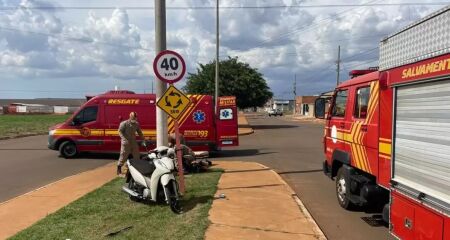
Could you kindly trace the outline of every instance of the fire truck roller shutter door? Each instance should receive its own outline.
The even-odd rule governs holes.
[[[404,86],[399,86],[396,91],[395,126],[394,147],[393,151],[394,157],[394,169],[393,180],[417,191],[438,200],[449,206],[450,192],[450,80],[437,81]]]

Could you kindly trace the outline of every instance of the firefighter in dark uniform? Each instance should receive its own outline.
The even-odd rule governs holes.
[[[122,174],[122,167],[130,154],[132,154],[134,160],[140,159],[140,153],[138,144],[136,140],[136,132],[143,141],[142,144],[146,146],[145,140],[137,119],[137,112],[130,112],[129,119],[124,121],[120,123],[118,131],[121,139],[121,146],[120,155],[117,166],[117,174],[120,175]],[[125,165],[124,173],[126,173],[129,168]]]

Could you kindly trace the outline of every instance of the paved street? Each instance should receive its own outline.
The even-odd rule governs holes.
[[[352,212],[342,209],[337,202],[335,192],[335,183],[322,173],[323,150],[321,139],[323,132],[323,126],[319,124],[314,124],[290,120],[280,117],[254,116],[256,117],[248,117],[249,122],[255,130],[254,134],[240,137],[240,147],[232,150],[225,151],[219,159],[226,160],[256,161],[277,170],[295,191],[329,239],[333,240],[342,239],[390,239],[388,228],[384,226],[370,226],[363,218],[371,219],[374,214],[357,211]]]
[[[114,155],[89,155],[82,158],[72,159],[66,159],[58,157],[59,152],[47,149],[47,136],[35,136],[29,137],[0,141],[0,161],[2,172],[0,175],[0,202],[2,202],[50,183],[63,178],[69,176],[104,165],[113,161],[117,157]]]

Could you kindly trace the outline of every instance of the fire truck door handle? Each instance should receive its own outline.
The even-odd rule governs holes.
[[[412,227],[412,221],[410,219],[406,218],[404,220],[404,224],[405,228],[410,229],[411,231]]]
[[[366,132],[367,132],[368,128],[368,126],[366,125],[362,125],[361,127],[361,131]]]

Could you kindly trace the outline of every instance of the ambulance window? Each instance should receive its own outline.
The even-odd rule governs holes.
[[[354,117],[357,118],[362,118],[362,119],[366,118],[367,114],[369,100],[370,94],[370,87],[368,86],[366,87],[365,87],[357,89],[356,96],[356,101],[354,113]]]
[[[93,106],[91,107],[87,107],[82,110],[75,116],[74,120],[79,123],[81,124],[94,121],[96,120],[97,116],[98,107],[97,106]]]
[[[94,106],[95,107],[87,107],[84,111],[83,122],[88,122],[95,121],[97,117],[97,115],[98,107]]]
[[[333,108],[332,115],[333,116],[340,117],[344,117],[345,115],[345,114],[348,92],[347,90],[340,90],[342,91],[338,91],[336,95],[335,104]]]

